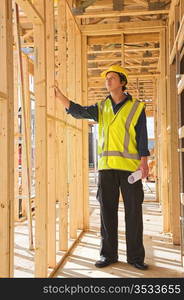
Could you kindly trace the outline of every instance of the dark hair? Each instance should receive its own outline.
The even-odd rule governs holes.
[[[122,91],[126,90],[126,86],[128,82],[127,79],[127,78],[124,74],[120,73],[117,72],[118,76],[119,74],[120,82],[124,81],[125,82],[125,86],[122,86]]]

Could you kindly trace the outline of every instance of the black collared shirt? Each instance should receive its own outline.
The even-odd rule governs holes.
[[[140,115],[137,123],[135,127],[136,134],[136,138],[138,150],[140,157],[145,156],[149,156],[150,154],[148,147],[148,137],[147,132],[146,117],[145,110],[143,109]],[[72,101],[70,101],[70,105],[69,109],[66,109],[67,113],[72,115],[74,118],[81,119],[91,119],[97,122],[98,122],[98,107],[97,103],[93,105],[89,106],[82,106]],[[124,101],[119,102],[121,103],[116,104],[113,100],[110,94],[109,96],[108,96],[111,100],[114,113],[115,115],[121,107],[129,100],[132,100],[132,96],[130,94],[126,93],[127,96]]]

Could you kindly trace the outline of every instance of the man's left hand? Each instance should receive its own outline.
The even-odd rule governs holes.
[[[149,173],[149,169],[147,161],[147,157],[141,157],[141,163],[139,167],[139,168],[142,172],[142,179],[147,178]]]

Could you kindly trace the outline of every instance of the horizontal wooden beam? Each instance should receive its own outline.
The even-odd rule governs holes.
[[[82,18],[80,19],[89,18],[106,18],[110,17],[110,18],[114,17],[127,16],[139,16],[148,15],[169,14],[169,10],[165,9],[166,10],[136,10],[118,11],[111,10],[109,11],[95,11],[86,13],[79,15],[76,16],[76,18]]]
[[[147,65],[145,66],[140,65],[140,64],[135,65],[131,64],[133,65],[125,65],[125,68],[128,69],[143,69],[141,68],[146,69],[155,68],[155,69],[157,68],[157,64],[150,64],[148,67]],[[99,70],[106,70],[108,67],[107,66],[103,67],[97,66],[99,67],[88,67],[89,72],[90,71],[97,70],[101,69]]]
[[[106,59],[102,58],[92,59],[88,59],[88,63],[103,62],[116,62],[121,61],[121,57],[112,58],[108,57],[110,58],[107,57]]]
[[[131,54],[125,54],[126,62],[132,62],[141,63],[143,61],[148,61],[152,62],[154,59],[154,63],[156,59],[157,62],[159,58],[159,56],[144,57],[141,55],[137,56],[139,55],[134,56]],[[111,56],[96,56],[96,58],[92,57],[89,57],[88,62],[88,63],[103,62],[112,62],[121,61],[121,57]]]
[[[140,78],[143,79],[143,78],[145,79],[146,78],[151,79],[149,78],[154,79],[152,78],[156,77],[160,75],[160,72],[157,72],[153,74],[137,73],[128,74],[128,79]],[[89,80],[91,80],[88,82],[93,81],[100,81],[98,82],[104,81],[104,78],[103,78],[99,76],[89,76]]]
[[[81,32],[82,30],[82,34],[89,35],[111,34],[116,33],[114,34],[127,33],[133,32],[132,33],[143,31],[146,32],[146,31],[153,32],[159,32],[162,27],[163,29],[166,25],[165,21],[145,21],[141,22],[124,22],[112,24],[97,24],[81,25],[80,28]]]
[[[29,19],[34,23],[32,24],[37,23],[44,23],[44,15],[43,17],[40,13],[35,7],[31,1],[32,0],[16,0],[16,2],[22,9],[28,18]]]
[[[159,33],[147,33],[145,34],[125,34],[124,37],[124,43],[133,43],[150,42],[158,42],[159,40]],[[89,46],[94,45],[114,44],[121,44],[121,35],[113,35],[109,36],[106,35],[102,36],[88,36],[88,44]]]
[[[139,52],[152,51],[150,52],[154,51],[158,51],[160,50],[159,46],[158,48],[144,47],[131,47],[131,48],[125,45],[124,48],[125,53],[128,52]],[[108,53],[120,53],[122,52],[121,48],[113,49],[109,50],[105,49],[99,50],[88,50],[87,54],[100,54],[105,53],[103,54]]]

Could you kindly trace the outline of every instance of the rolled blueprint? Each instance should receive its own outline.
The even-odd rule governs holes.
[[[134,183],[142,178],[142,171],[140,170],[138,170],[134,172],[130,175],[129,174],[128,181],[131,185],[132,184]]]

